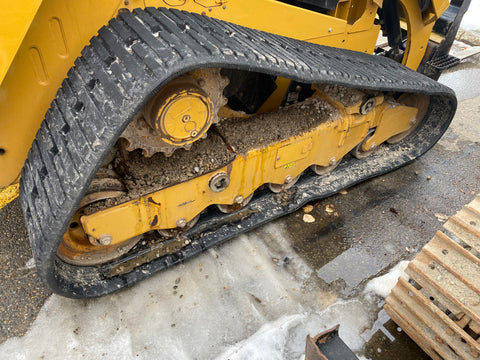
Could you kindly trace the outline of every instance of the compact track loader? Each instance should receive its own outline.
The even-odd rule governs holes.
[[[447,56],[459,24],[458,18],[441,17],[450,5],[448,0],[141,0],[70,1],[34,0],[10,2],[4,11],[0,34],[0,187],[20,180],[21,203],[39,276],[55,293],[74,298],[95,297],[110,293],[185,260],[225,240],[295,210],[311,200],[326,197],[348,187],[411,162],[435,144],[447,128],[457,107],[454,92],[434,81],[451,58]],[[433,26],[443,30],[431,38]],[[457,8],[459,14],[465,11],[464,1]]]

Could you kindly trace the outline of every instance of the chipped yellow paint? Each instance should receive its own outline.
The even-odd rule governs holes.
[[[2,208],[19,196],[19,184],[17,183],[18,184],[11,185],[1,189],[0,192],[0,209]]]

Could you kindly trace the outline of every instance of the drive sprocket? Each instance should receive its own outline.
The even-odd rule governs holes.
[[[131,151],[142,149],[143,156],[150,157],[159,152],[169,156],[176,150],[182,148],[189,150],[194,142],[207,136],[207,132],[211,125],[220,122],[218,114],[220,108],[226,104],[227,100],[223,95],[223,90],[228,84],[228,78],[221,75],[219,67],[192,71],[172,81],[155,94],[129,124],[120,137],[126,140],[126,150]]]

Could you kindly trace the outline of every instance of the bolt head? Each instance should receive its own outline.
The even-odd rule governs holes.
[[[360,113],[363,115],[365,115],[371,112],[374,108],[376,104],[376,99],[373,97],[370,98],[364,101],[360,107]]]
[[[178,219],[176,223],[177,227],[182,228],[184,228],[185,227],[187,223],[185,218],[181,218],[179,219]]]
[[[109,234],[104,234],[100,236],[98,240],[98,243],[103,246],[106,246],[111,244],[113,239],[111,235]]]
[[[212,177],[209,182],[209,186],[212,191],[216,192],[220,192],[226,189],[228,186],[230,182],[230,178],[229,178],[228,174],[221,172],[223,173],[218,173],[213,176]]]
[[[376,148],[377,144],[375,142],[371,144],[369,148],[369,152],[371,150],[374,150]]]
[[[239,195],[235,197],[234,202],[237,204],[241,204],[244,200],[244,198],[240,195]]]
[[[284,181],[284,183],[288,184],[288,183],[292,182],[293,178],[291,175],[290,175],[286,176],[286,177]]]
[[[329,164],[329,165],[334,166],[332,165],[336,165],[337,162],[335,157],[334,157],[330,159]]]

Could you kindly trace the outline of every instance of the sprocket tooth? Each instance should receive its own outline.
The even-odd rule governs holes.
[[[149,158],[153,156],[154,155],[150,153],[148,149],[142,149],[142,155],[147,158]]]
[[[131,152],[132,150],[133,152],[136,148],[135,149],[134,145],[130,139],[125,137],[122,137],[120,138],[125,140],[125,142],[124,149]]]
[[[164,151],[164,155],[167,157],[171,157],[173,155],[174,151],[173,149],[168,149]]]

